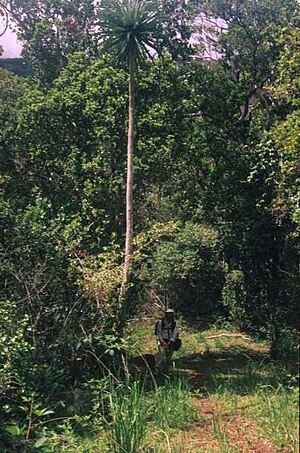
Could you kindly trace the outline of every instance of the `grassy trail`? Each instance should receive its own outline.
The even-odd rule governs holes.
[[[282,453],[295,453],[299,452],[298,411],[297,363],[274,362],[269,359],[267,343],[258,342],[232,331],[213,329],[202,331],[184,326],[181,333],[183,346],[174,356],[174,366],[168,376],[155,380],[153,376],[145,377],[145,371],[133,379],[128,376],[125,381],[116,379],[95,381],[92,394],[88,390],[87,397],[93,401],[94,408],[90,416],[78,418],[79,427],[74,432],[74,424],[65,424],[62,433],[51,438],[47,448],[38,451],[55,453],[59,452],[80,453]],[[154,320],[144,319],[131,322],[127,332],[126,339],[131,357],[148,353],[155,354]]]
[[[187,378],[192,388],[192,404],[195,409],[195,415],[189,426],[182,429],[174,429],[167,433],[168,440],[146,451],[179,453],[224,452],[244,452],[255,453],[290,452],[295,453],[299,451],[298,433],[297,394],[293,365],[272,362],[268,357],[268,347],[265,343],[253,341],[245,336],[232,336],[234,332],[212,330],[203,332],[197,332],[187,328],[182,331],[183,347],[174,357],[175,367],[172,373],[180,377]],[[152,322],[147,327],[139,328],[136,323],[131,326],[130,335],[137,345],[137,349],[144,353],[155,352]]]

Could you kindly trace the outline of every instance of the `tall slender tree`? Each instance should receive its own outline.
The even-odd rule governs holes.
[[[134,92],[135,84],[134,82],[136,70],[140,62],[149,56],[151,51],[158,49],[159,31],[162,17],[158,4],[151,1],[143,0],[104,0],[100,9],[100,19],[99,24],[101,29],[101,33],[105,43],[119,58],[126,61],[129,75],[128,84],[129,103],[128,118],[127,164],[126,203],[126,231],[124,265],[124,269],[122,283],[122,293],[124,293],[127,284],[132,261],[133,245],[133,162],[134,140]]]

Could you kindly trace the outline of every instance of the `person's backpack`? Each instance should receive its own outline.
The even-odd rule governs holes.
[[[173,348],[174,351],[178,351],[181,347],[182,346],[182,342],[180,338],[176,338],[174,343]]]
[[[157,320],[159,321],[156,321],[154,334],[157,336],[157,333],[159,322],[161,322],[161,320]]]

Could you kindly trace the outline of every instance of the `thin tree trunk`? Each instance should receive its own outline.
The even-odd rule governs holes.
[[[134,68],[132,62],[129,66],[129,117],[128,132],[127,155],[127,172],[126,195],[126,228],[125,251],[123,275],[121,293],[124,295],[132,262],[133,238],[133,160],[134,138]]]

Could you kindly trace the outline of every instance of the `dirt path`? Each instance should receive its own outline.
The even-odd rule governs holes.
[[[193,403],[197,413],[194,424],[185,430],[172,432],[168,453],[293,453],[297,451],[294,447],[288,448],[279,448],[278,445],[284,445],[285,441],[281,442],[280,434],[276,436],[270,426],[266,429],[265,418],[265,412],[262,419],[260,412],[256,410],[262,401],[261,389],[273,387],[274,391],[268,394],[275,396],[275,390],[280,385],[272,363],[269,358],[267,345],[262,342],[256,342],[244,336],[233,337],[225,332],[211,330],[202,332],[195,328],[187,328],[182,333],[183,347],[175,356],[175,373],[180,376],[187,377],[194,392]],[[155,354],[155,344],[152,328],[144,331],[138,340],[142,346],[143,353],[150,352]],[[296,440],[287,440],[287,444],[294,445]],[[215,334],[218,338],[208,339]],[[279,372],[284,372],[284,366]],[[297,436],[292,431],[291,436]]]
[[[204,397],[196,400],[200,415],[203,421],[197,422],[195,428],[187,435],[187,439],[192,448],[192,451],[203,447],[217,452],[221,451],[225,446],[228,452],[231,449],[236,452],[251,453],[276,453],[270,441],[260,436],[258,428],[254,421],[245,420],[243,416],[237,415],[229,415],[220,412],[220,408],[208,397]]]
[[[258,425],[252,420],[246,417],[241,408],[227,410],[226,406],[217,402],[213,396],[218,386],[225,385],[228,391],[233,390],[242,397],[247,390],[247,371],[250,363],[254,361],[258,362],[267,361],[267,351],[261,348],[248,345],[235,344],[224,348],[222,352],[214,349],[206,353],[201,351],[183,356],[176,361],[176,366],[181,374],[188,377],[193,389],[200,394],[194,399],[199,415],[199,419],[192,430],[185,433],[186,445],[189,445],[189,452],[208,451],[218,452],[265,453],[275,453],[272,443],[261,435]],[[258,372],[255,376],[255,385],[265,382],[268,377]],[[186,453],[183,448],[181,453]]]

